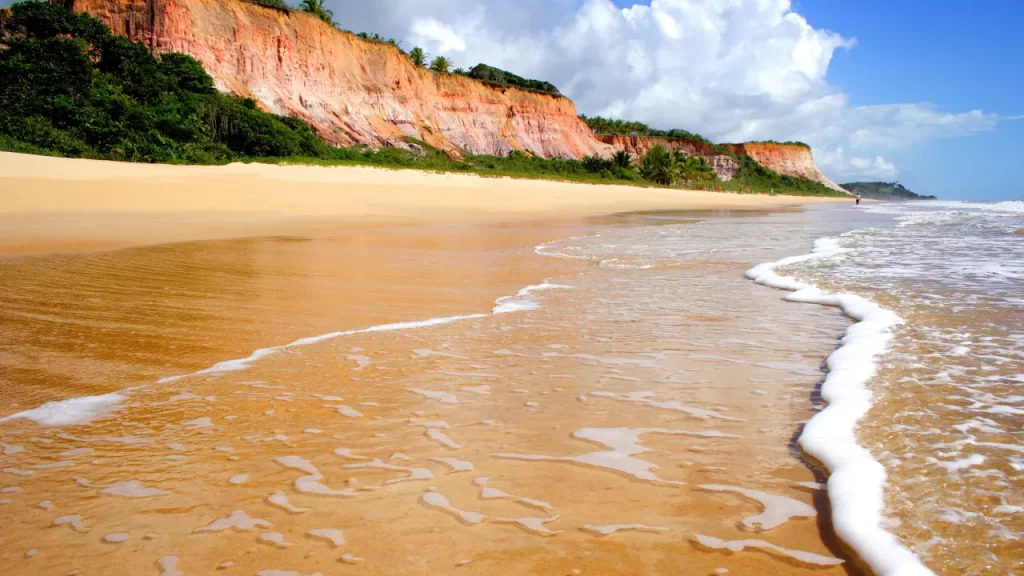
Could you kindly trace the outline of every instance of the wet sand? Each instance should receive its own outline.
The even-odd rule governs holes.
[[[821,479],[792,446],[801,424],[814,414],[821,362],[849,323],[833,310],[783,303],[775,293],[739,279],[748,263],[727,257],[630,273],[581,260],[538,256],[533,247],[558,239],[603,234],[638,224],[630,217],[527,220],[532,208],[513,213],[515,223],[485,223],[508,215],[476,206],[463,211],[407,212],[410,221],[434,217],[445,225],[339,226],[337,222],[263,237],[180,242],[101,252],[8,258],[0,266],[0,417],[55,400],[128,391],[88,423],[54,426],[21,419],[1,422],[0,510],[8,525],[0,562],[21,574],[113,573],[136,574],[348,574],[857,574],[831,531]],[[548,216],[574,216],[615,206],[652,207],[665,198],[595,200],[591,206],[571,192]],[[528,192],[519,181],[499,181],[496,203],[509,203]],[[166,241],[145,230],[116,241],[140,245]],[[211,366],[291,341],[256,360]],[[384,207],[377,215],[397,222],[398,208]],[[32,246],[56,249],[51,238]]]

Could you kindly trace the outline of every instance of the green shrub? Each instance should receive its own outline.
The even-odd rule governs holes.
[[[471,77],[493,85],[502,86],[512,86],[528,90],[556,95],[560,95],[560,93],[554,85],[543,81],[526,79],[506,71],[486,65],[481,63],[471,69],[467,75]]]
[[[588,116],[580,113],[579,118],[585,122],[595,134],[623,135],[634,136],[647,136],[651,135],[651,131],[650,127],[643,123],[639,122],[608,119],[597,116]]]
[[[611,171],[615,164],[612,160],[604,159],[592,156],[585,156],[583,162],[583,166],[586,171],[593,173],[598,173],[606,171]]]
[[[765,144],[786,145],[799,146],[807,148],[810,148],[810,145],[800,141],[785,141],[781,142],[772,140],[765,140],[761,141],[757,141],[747,142],[750,144]]]
[[[804,195],[839,196],[843,194],[814,181],[803,179],[781,174],[773,171],[756,162],[753,158],[743,155],[740,159],[740,169],[736,176],[723,187],[727,189],[766,193],[773,190],[777,193],[782,193]]]
[[[726,147],[712,142],[701,135],[682,129],[672,129],[666,130],[654,129],[641,122],[602,118],[598,116],[588,116],[580,113],[579,118],[585,122],[595,134],[608,135],[643,136],[666,138],[672,140],[682,140],[703,142],[718,154],[736,158],[736,154]]]
[[[393,38],[386,38],[376,33],[371,33],[361,32],[356,34],[356,36],[368,42],[394,46],[399,49],[400,52],[405,53],[400,47],[400,43]]]
[[[169,53],[157,58],[143,45],[113,34],[99,21],[85,14],[75,14],[54,3],[31,2],[14,4],[0,31],[0,92],[0,134],[5,150],[46,150],[57,155],[153,162],[226,162],[242,156],[329,156],[333,149],[320,140],[304,122],[259,111],[254,101],[220,94],[201,65],[188,55]]]

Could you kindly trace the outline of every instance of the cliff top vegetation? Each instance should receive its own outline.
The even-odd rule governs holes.
[[[767,192],[770,186],[783,193],[825,195],[834,193],[815,183],[782,177],[750,161],[744,164],[736,181],[721,184],[703,157],[685,157],[658,147],[643,158],[634,159],[622,152],[611,159],[542,159],[516,150],[505,156],[474,156],[455,158],[420,141],[408,140],[409,149],[387,148],[376,151],[361,147],[336,148],[324,142],[300,119],[275,115],[261,110],[255,100],[219,93],[202,65],[190,56],[177,53],[154,54],[143,44],[113,34],[103,22],[86,14],[76,14],[57,4],[31,1],[13,4],[0,22],[0,115],[0,150],[58,156],[178,164],[220,164],[236,161],[338,165],[352,164],[472,173],[485,175],[644,185],[687,185],[723,189]],[[496,68],[480,68],[492,74]]]
[[[744,144],[766,144],[781,145],[798,146],[810,149],[811,148],[809,144],[799,141],[781,141],[783,142],[772,140],[762,140],[760,141],[754,141],[743,143],[736,144],[734,143],[727,144],[734,146],[741,146]]]
[[[561,96],[558,88],[549,82],[524,78],[504,70],[481,63],[464,73],[465,75],[495,86],[512,86],[532,91]]]
[[[656,137],[674,140],[696,141],[704,143],[720,154],[736,158],[736,154],[726,147],[712,142],[699,134],[681,129],[673,129],[665,130],[653,128],[642,122],[603,118],[599,116],[588,116],[580,113],[579,118],[585,122],[595,134]]]

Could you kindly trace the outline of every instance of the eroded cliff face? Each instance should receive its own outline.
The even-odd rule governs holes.
[[[612,148],[596,140],[585,123],[578,119],[574,104],[565,98],[511,88],[495,88],[462,76],[437,74],[417,67],[393,46],[368,42],[336,29],[303,12],[279,10],[236,0],[65,0],[73,10],[99,17],[116,33],[144,43],[161,52],[181,52],[197,58],[214,79],[218,89],[254,99],[271,112],[302,118],[326,140],[337,145],[365,144],[374,148],[385,146],[409,147],[406,137],[420,139],[455,156],[461,153],[503,155],[515,149],[550,158],[581,158],[586,155],[608,156]]]
[[[805,146],[768,143],[747,143],[745,144],[731,144],[725,145],[735,153],[748,155],[760,164],[778,173],[814,181],[841,192],[847,192],[822,173],[815,164],[811,149]]]
[[[144,43],[159,52],[181,52],[195,57],[212,76],[219,90],[254,99],[269,111],[304,119],[327,141],[339,145],[363,144],[376,149],[387,146],[411,148],[408,138],[418,139],[458,157],[461,153],[504,155],[515,149],[547,158],[609,157],[618,149],[640,157],[658,143],[688,155],[704,155],[724,182],[732,179],[740,169],[736,160],[715,150],[705,142],[647,137],[596,136],[578,116],[573,102],[566,98],[516,89],[494,87],[462,76],[437,74],[416,66],[394,46],[369,42],[337,29],[302,11],[285,11],[236,0],[61,0],[70,8],[100,18],[116,33]],[[837,190],[842,190],[819,171],[808,148],[771,144],[732,145],[734,152],[748,155],[767,167],[781,173],[817,181]]]
[[[727,155],[721,154],[707,143],[699,140],[685,140],[640,136],[612,135],[597,135],[600,141],[611,146],[618,151],[625,151],[635,158],[642,157],[652,148],[660,144],[671,151],[679,151],[688,156],[700,155],[704,156],[722,181],[726,182],[732,180],[740,169],[739,163],[733,158]]]

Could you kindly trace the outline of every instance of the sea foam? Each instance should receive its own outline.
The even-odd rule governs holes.
[[[534,292],[553,289],[568,289],[569,287],[564,285],[554,284],[546,282],[538,285],[532,285],[522,289],[515,296],[511,296],[500,298],[496,301],[492,313],[497,314],[539,309],[540,305],[533,295]]]
[[[1,422],[17,419],[25,419],[33,421],[42,426],[60,426],[86,424],[97,418],[108,415],[116,410],[129,397],[122,392],[103,395],[72,398],[65,400],[46,403],[34,409],[17,413],[0,419]]]
[[[855,426],[872,406],[872,395],[867,386],[877,371],[877,358],[886,352],[892,339],[892,329],[903,322],[896,314],[860,296],[849,294],[830,294],[813,285],[776,273],[777,268],[816,259],[836,256],[846,252],[833,237],[816,240],[812,254],[790,257],[756,266],[746,273],[747,277],[764,286],[791,291],[785,300],[838,307],[855,322],[841,339],[841,347],[831,354],[827,361],[829,372],[822,386],[821,396],[829,405],[807,423],[799,440],[801,447],[829,469],[828,491],[831,502],[834,528],[841,539],[853,548],[878,576],[935,576],[914,554],[883,528],[885,469],[868,451],[856,443]]]

